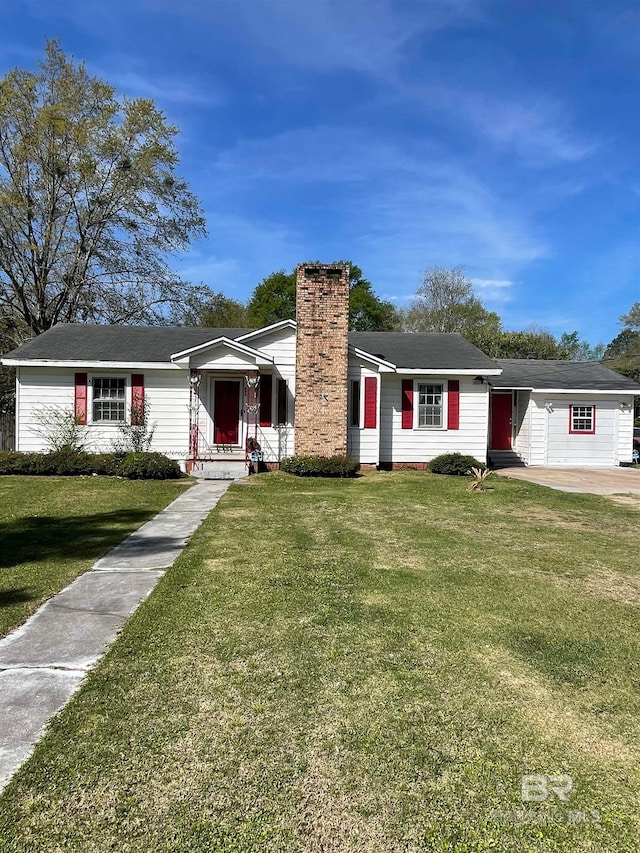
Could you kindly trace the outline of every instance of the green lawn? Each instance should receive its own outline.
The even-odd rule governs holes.
[[[464,480],[417,473],[373,474],[354,481],[297,480],[283,475],[263,475],[233,486],[88,680],[0,800],[0,832],[4,853],[15,851],[200,851],[204,853],[370,851],[565,851],[571,853],[639,850],[640,666],[638,655],[640,584],[636,559],[640,503],[556,492],[524,483],[493,479],[493,492],[469,494]],[[569,775],[574,782],[567,803],[553,794],[544,802],[521,803],[522,774]]]
[[[185,482],[130,481],[111,478],[17,477],[2,476],[0,480],[0,637],[20,624],[46,599],[50,597],[91,566],[98,558],[184,491]]]

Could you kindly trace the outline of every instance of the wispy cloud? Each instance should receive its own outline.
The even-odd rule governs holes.
[[[130,58],[122,57],[113,62],[113,69],[98,74],[106,79],[120,91],[131,97],[141,97],[153,99],[159,103],[176,103],[197,106],[221,106],[225,100],[224,93],[219,85],[204,77],[196,75],[172,74],[167,76],[155,74],[150,68],[137,70],[125,66],[133,64]]]
[[[386,293],[409,293],[417,287],[421,270],[432,264],[452,266],[462,263],[482,281],[493,281],[492,298],[502,290],[499,283],[509,281],[525,265],[547,254],[547,246],[515,198],[500,197],[439,145],[434,143],[400,146],[374,136],[355,126],[320,126],[259,140],[243,141],[212,161],[209,168],[212,193],[235,198],[235,204],[265,205],[257,199],[270,199],[270,221],[284,220],[292,205],[299,205],[299,243],[308,245],[315,258],[314,241],[335,257],[349,255],[365,269],[379,270],[380,286]]]
[[[427,87],[413,92],[415,98],[448,117],[449,121],[465,129],[482,146],[488,141],[499,150],[512,152],[528,165],[535,167],[575,163],[593,155],[604,142],[603,138],[593,138],[577,129],[572,121],[570,107],[558,100],[524,85],[506,92],[503,86],[497,85],[482,92],[458,82]]]
[[[212,3],[208,0],[184,0],[178,6],[171,0],[145,0],[144,8],[167,11],[220,27],[251,42],[273,61],[314,72],[331,72],[344,69],[372,74],[389,73],[403,61],[406,46],[410,41],[477,18],[481,14],[482,0],[422,0],[418,3],[399,3],[394,0],[316,0],[305,2],[298,0],[247,0]]]
[[[503,303],[508,302],[511,298],[511,292],[514,282],[510,280],[502,279],[489,279],[473,278],[472,282],[481,299],[490,303]]]

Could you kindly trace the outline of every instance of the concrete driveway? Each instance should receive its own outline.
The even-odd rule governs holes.
[[[530,466],[532,467],[511,467],[499,469],[495,472],[501,476],[523,480],[563,491],[604,495],[619,494],[623,493],[640,495],[640,469],[614,467],[606,468],[567,468]]]

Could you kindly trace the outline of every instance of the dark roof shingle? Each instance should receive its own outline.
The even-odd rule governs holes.
[[[496,388],[532,388],[566,390],[599,390],[639,392],[640,386],[632,380],[619,374],[599,363],[591,361],[581,362],[573,362],[554,360],[496,359],[497,365],[503,369],[502,375],[491,378],[491,385]]]
[[[234,339],[248,333],[249,329],[120,326],[69,324],[60,324],[24,344],[5,356],[23,360],[68,361],[74,363],[105,361],[168,362],[171,355],[222,336]],[[349,342],[354,346],[403,368],[412,369],[420,368],[450,370],[462,369],[481,370],[495,369],[495,363],[473,345],[457,334],[419,334],[372,332],[349,332]],[[249,345],[260,345],[250,340]]]
[[[349,332],[349,343],[358,348],[392,363],[399,368],[415,369],[470,370],[491,370],[496,368],[495,362],[459,334],[372,332]]]

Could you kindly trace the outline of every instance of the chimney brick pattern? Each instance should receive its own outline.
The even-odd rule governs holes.
[[[295,452],[299,455],[344,455],[347,451],[348,335],[349,307],[349,267],[341,264],[321,265],[310,263],[297,266],[296,287],[296,315],[297,323],[296,346],[295,427]]]

